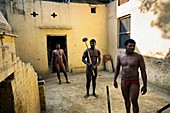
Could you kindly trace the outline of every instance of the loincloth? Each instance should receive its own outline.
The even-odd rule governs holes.
[[[55,65],[63,66],[64,63],[62,62],[55,62]]]
[[[140,86],[139,80],[138,76],[136,79],[130,80],[126,79],[123,77],[121,78],[126,86],[128,86],[132,84],[134,84],[138,86]]]

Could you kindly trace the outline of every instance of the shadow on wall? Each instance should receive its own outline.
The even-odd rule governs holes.
[[[168,0],[140,0],[141,2],[141,6],[139,8],[142,13],[153,12],[155,16],[156,14],[157,18],[151,22],[151,26],[157,26],[162,32],[163,33],[162,36],[167,39],[170,39],[170,1]]]
[[[7,16],[6,7],[6,1],[4,0],[0,0],[0,10],[3,15],[4,16],[6,20],[8,20]]]

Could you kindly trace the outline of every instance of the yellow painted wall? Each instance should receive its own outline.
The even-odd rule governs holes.
[[[85,44],[82,41],[82,37],[87,36],[89,39],[94,38],[96,39],[97,43],[96,47],[101,51],[102,55],[107,53],[107,35],[106,20],[107,22],[106,15],[106,8],[105,4],[101,5],[90,6],[89,4],[69,3],[69,4],[53,2],[45,1],[39,2],[41,1],[36,1],[35,4],[31,2],[24,2],[25,12],[25,16],[20,14],[13,14],[10,8],[9,9],[11,12],[9,16],[9,22],[13,29],[15,34],[19,35],[21,37],[17,39],[17,46],[18,54],[22,60],[26,62],[30,62],[34,67],[37,72],[43,74],[48,74],[47,53],[47,45],[46,43],[47,39],[47,35],[60,36],[67,35],[68,64],[69,72],[73,69],[85,68],[85,65],[82,63],[81,58],[83,53],[86,48]],[[94,14],[91,13],[91,7],[96,7],[96,13]],[[36,17],[31,16],[30,13],[34,11],[39,15]],[[58,16],[54,18],[50,16],[54,11]],[[70,29],[61,29],[63,28],[72,28]],[[51,26],[53,28],[47,28]]]
[[[15,40],[17,36],[9,35],[4,35],[2,36],[3,38],[2,37],[3,45],[8,46],[10,48],[10,52],[15,54],[16,52]]]
[[[4,65],[8,63],[12,63],[16,58],[16,51],[15,40],[17,36],[13,35],[11,35],[7,34],[9,35],[5,34],[7,35],[0,34],[0,49],[1,47],[0,51],[0,55],[1,53],[0,58],[0,68],[3,64]]]

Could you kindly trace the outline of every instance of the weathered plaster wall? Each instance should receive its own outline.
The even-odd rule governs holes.
[[[28,63],[27,64],[23,62],[18,58],[20,57],[16,57],[15,42],[16,36],[14,35],[6,35],[0,34],[0,60],[0,108],[0,112],[3,113],[9,113],[13,112],[18,113],[40,113],[40,102],[38,84],[38,77],[32,66]]]
[[[165,59],[161,59],[150,57],[145,57],[146,65],[146,69],[148,76],[148,81],[152,83],[153,84],[154,84],[162,89],[163,89],[167,90],[170,94],[170,82],[169,84],[170,78],[170,57]]]
[[[13,29],[14,33],[15,33],[21,37],[17,39],[17,46],[18,54],[24,62],[30,62],[35,68],[38,73],[45,74],[49,72],[48,68],[47,55],[47,35],[60,36],[67,36],[68,63],[69,71],[77,69],[84,69],[85,67],[81,60],[82,54],[86,48],[85,44],[82,41],[82,37],[87,36],[89,39],[94,38],[96,39],[97,43],[96,47],[101,51],[102,55],[107,53],[107,44],[106,11],[106,6],[103,4],[98,5],[94,5],[74,3],[67,3],[69,4],[55,2],[43,1],[42,2],[38,1],[32,2],[31,0],[24,3],[24,14],[16,11],[18,10],[13,11],[12,8],[9,8],[9,22]],[[16,2],[17,9],[23,10],[21,2]],[[34,17],[30,15],[34,10],[37,14],[38,12],[38,16]],[[91,7],[96,7],[96,13],[91,13]],[[53,12],[57,14],[57,17],[54,18],[50,16]],[[12,1],[11,4],[15,4]],[[88,43],[89,45],[89,40]],[[102,69],[102,64],[101,67]]]
[[[117,37],[117,31],[118,33],[117,28],[117,9],[116,7],[117,3],[118,2],[115,1],[111,2],[111,3],[107,5],[107,26],[108,30],[107,35],[108,33],[108,43],[107,41],[108,45],[108,50],[110,55],[112,56],[114,65],[115,65],[117,58],[116,59],[117,55],[117,43],[118,45],[117,39],[118,35]]]

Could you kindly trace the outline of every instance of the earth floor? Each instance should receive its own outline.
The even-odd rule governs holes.
[[[120,85],[120,78],[118,78],[118,85],[119,85],[118,89],[115,89],[112,84],[113,82],[113,77],[114,73],[112,73],[104,71],[99,71],[98,77],[97,80],[96,93],[97,93],[99,97],[97,99],[93,96],[91,96],[86,99],[84,97],[86,91],[85,86],[86,79],[85,77],[85,73],[79,74],[72,74],[68,73],[69,80],[72,84],[67,84],[66,85],[64,76],[61,72],[61,76],[62,84],[60,85],[58,84],[58,80],[56,74],[57,73],[51,74],[45,78],[46,106],[47,110],[42,113],[108,113],[108,103],[107,99],[106,86],[110,87],[109,88],[109,92],[111,109],[111,113],[125,113],[125,108],[123,99],[121,94]],[[148,91],[146,95],[140,95],[139,98],[139,107],[140,113],[154,113],[161,108],[167,104],[170,103],[170,97],[169,92],[167,93],[161,91],[150,84],[148,84]],[[166,110],[162,113],[170,113],[170,108]],[[90,87],[90,92],[92,91],[92,87]],[[142,82],[140,81],[141,82],[141,86],[142,86]]]

